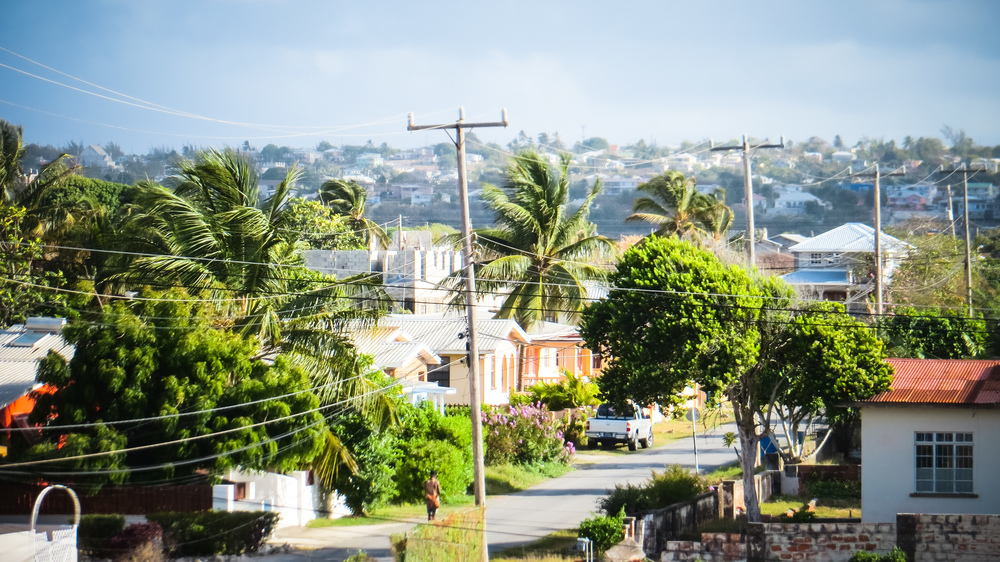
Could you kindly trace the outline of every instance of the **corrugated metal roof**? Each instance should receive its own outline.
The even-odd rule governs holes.
[[[437,354],[466,354],[466,340],[458,335],[465,332],[467,324],[464,317],[443,318],[439,316],[426,317],[419,315],[390,315],[380,322],[382,326],[398,327],[418,341],[423,343]],[[514,320],[507,319],[478,320],[478,345],[480,352],[494,352],[503,341],[514,340],[526,342],[530,341],[527,335]]]
[[[791,284],[808,284],[812,285],[827,284],[843,285],[850,284],[850,278],[846,269],[827,269],[801,269],[782,276],[785,281]]]
[[[1000,360],[945,360],[923,359],[887,359],[895,371],[891,389],[863,402],[874,404],[931,404],[1000,406]]]
[[[397,369],[406,365],[422,357],[427,364],[436,365],[441,364],[441,359],[421,342],[405,342],[385,341],[379,342],[367,341],[356,345],[359,352],[373,357],[375,367],[382,369],[390,368]]]
[[[861,223],[848,223],[789,247],[789,251],[794,253],[809,252],[838,252],[842,253],[861,252],[874,252],[874,228]],[[912,247],[908,244],[883,232],[881,236],[881,245],[884,250],[905,251]]]
[[[15,341],[20,337],[31,333],[22,325],[17,325],[5,330],[0,330],[0,409],[24,395],[34,387],[38,362],[48,354],[50,350],[57,352],[68,360],[72,358],[76,348],[67,343],[61,334],[57,333],[48,334],[29,345],[16,345]]]

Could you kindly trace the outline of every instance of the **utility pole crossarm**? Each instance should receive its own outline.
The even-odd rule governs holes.
[[[718,151],[741,150],[744,169],[745,198],[747,211],[748,255],[748,267],[753,268],[755,264],[755,235],[754,212],[753,195],[750,160],[751,156],[750,151],[759,148],[785,148],[785,140],[783,135],[779,144],[762,143],[755,145],[750,144],[746,135],[743,135],[743,141],[741,145],[734,145],[718,147],[710,140],[710,151],[714,152]]]
[[[464,121],[464,109],[460,109],[460,116],[458,122],[449,124],[425,125],[416,125],[414,122],[414,116],[412,112],[408,114],[408,131],[457,129],[464,129],[494,127],[507,127],[509,124],[507,117],[506,109],[502,109],[502,113],[501,120],[497,122],[468,123]]]

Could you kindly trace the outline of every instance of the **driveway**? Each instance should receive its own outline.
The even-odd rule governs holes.
[[[640,483],[649,478],[651,469],[660,471],[669,463],[695,468],[692,439],[688,437],[651,449],[611,456],[589,454],[584,449],[578,456],[576,470],[561,477],[549,480],[530,489],[513,494],[488,497],[487,502],[487,530],[489,546],[491,552],[532,542],[555,531],[573,528],[597,510],[596,501],[617,483]],[[416,522],[393,522],[376,525],[317,528],[291,527],[278,530],[271,542],[279,544],[286,542],[312,551],[277,557],[273,562],[308,560],[341,561],[360,549],[380,558],[391,560],[389,535],[410,529]],[[736,460],[733,450],[723,445],[721,436],[728,431],[736,431],[732,423],[697,435],[699,467],[703,473]]]

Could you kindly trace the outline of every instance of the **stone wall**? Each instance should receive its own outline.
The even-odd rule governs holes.
[[[1000,515],[958,515],[898,514],[897,519],[898,534],[897,543],[908,555],[913,562],[984,562],[988,560],[1000,560]]]
[[[721,501],[722,517],[729,519],[734,519],[737,513],[745,513],[744,488],[742,479],[733,481],[723,481],[721,485],[722,494]],[[781,493],[780,483],[781,471],[775,470],[770,470],[754,475],[755,486],[759,503],[766,502],[772,495]]]
[[[668,541],[660,557],[661,562],[692,562],[696,561],[707,562],[733,562],[746,559],[746,547],[740,534],[714,533],[702,533],[702,542],[684,541]]]
[[[824,521],[817,523],[768,523],[748,525],[748,542],[751,554],[764,555],[756,560],[781,561],[846,562],[856,551],[872,551],[887,554],[896,544],[896,523],[872,523]],[[763,545],[759,542],[763,534]]]
[[[718,519],[720,515],[719,499],[721,490],[704,493],[686,502],[681,502],[659,509],[646,512],[641,516],[644,523],[643,549],[647,552],[659,552],[665,549],[668,541],[676,538],[683,532],[694,529],[710,521]]]

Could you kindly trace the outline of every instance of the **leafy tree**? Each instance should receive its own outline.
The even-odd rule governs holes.
[[[290,217],[289,225],[290,229],[301,234],[302,240],[312,249],[331,250],[335,249],[348,250],[358,250],[367,249],[363,236],[351,230],[343,217],[334,213],[331,208],[316,200],[301,198],[291,199],[289,206]]]
[[[515,156],[509,165],[504,189],[489,184],[483,185],[483,197],[495,217],[494,227],[476,230],[481,256],[476,273],[478,291],[491,292],[510,289],[496,317],[515,319],[526,328],[562,313],[574,319],[587,300],[586,281],[603,279],[607,273],[596,261],[602,256],[615,254],[615,247],[611,241],[592,232],[588,218],[591,204],[600,191],[600,184],[595,184],[580,207],[570,214],[568,209],[569,191],[569,155],[563,155],[559,165],[549,165],[546,159],[534,152],[528,151]],[[460,283],[458,276],[452,279]]]
[[[894,314],[883,317],[878,324],[879,334],[885,339],[891,357],[930,359],[973,359],[981,356],[986,352],[987,334],[985,321],[979,318],[969,319],[964,311],[932,309],[903,308],[895,309]]]
[[[439,168],[445,170],[457,168],[457,150],[454,144],[450,143],[438,143],[433,146],[433,152],[438,158],[437,164]]]
[[[320,188],[320,200],[329,207],[337,215],[345,218],[346,224],[352,232],[361,236],[368,245],[374,238],[382,248],[387,248],[391,241],[385,230],[379,225],[365,216],[367,203],[367,190],[355,181],[347,181],[336,179],[332,179],[324,182]]]
[[[331,484],[341,494],[345,497],[345,503],[354,515],[366,515],[376,508],[386,504],[397,495],[398,491],[395,479],[397,463],[400,459],[400,445],[397,433],[380,427],[369,418],[358,412],[337,423],[332,431],[350,452],[352,459],[356,464],[356,470],[340,469]]]
[[[769,364],[767,385],[774,388],[775,402],[782,427],[788,443],[788,459],[799,462],[803,457],[802,444],[792,438],[798,435],[802,422],[809,420],[804,433],[809,433],[814,418],[825,412],[828,421],[835,422],[855,413],[845,411],[843,404],[867,398],[887,389],[891,381],[891,367],[883,360],[886,356],[884,345],[869,326],[850,317],[840,303],[816,303],[794,316],[784,330],[775,360]],[[823,442],[816,446],[817,452],[833,432],[827,432]]]
[[[113,159],[116,159],[124,155],[124,153],[120,146],[115,142],[112,141],[104,145],[103,148],[108,155]]]
[[[65,218],[65,210],[44,206],[40,203],[55,189],[59,188],[73,170],[65,164],[65,153],[42,167],[37,174],[29,179],[22,171],[22,162],[25,152],[22,142],[23,136],[23,129],[0,118],[0,204],[16,205],[26,208],[26,221],[23,227],[29,230],[28,235],[40,236],[61,218]]]
[[[270,364],[254,357],[258,343],[212,326],[215,309],[196,304],[177,291],[137,304],[116,303],[89,321],[74,322],[64,330],[66,339],[76,347],[70,363],[52,352],[39,368],[39,381],[57,389],[53,393],[38,393],[30,421],[56,427],[73,424],[99,424],[94,430],[73,428],[62,432],[44,432],[45,441],[31,450],[30,459],[59,457],[78,452],[121,451],[112,455],[84,458],[46,466],[43,470],[57,470],[67,478],[96,487],[109,481],[156,481],[201,473],[216,477],[234,467],[282,471],[296,468],[318,454],[323,418],[308,373],[280,354]],[[78,444],[68,451],[57,447],[64,432]],[[126,420],[151,417],[155,419],[139,423]],[[91,470],[99,472],[89,476],[78,473]],[[185,411],[203,413],[177,416]]]
[[[38,267],[44,257],[41,239],[26,236],[22,227],[26,217],[26,211],[21,207],[14,207],[0,204],[0,326],[6,327],[18,322],[23,322],[27,317],[38,314],[53,315],[65,302],[64,294],[51,292],[45,287],[58,287],[63,285],[65,281],[60,272],[42,270]]]
[[[331,149],[335,147],[330,142],[323,140],[318,143],[315,150],[323,152]]]
[[[845,317],[836,316],[838,322],[814,322],[792,316],[794,291],[779,279],[754,276],[735,266],[725,266],[712,254],[675,238],[653,237],[627,251],[610,279],[616,290],[584,310],[580,332],[590,348],[599,351],[609,362],[597,383],[606,399],[619,404],[629,399],[642,403],[671,403],[686,383],[692,379],[714,398],[725,396],[733,406],[742,451],[755,451],[762,434],[771,427],[772,407],[780,390],[793,388],[791,377],[835,377],[837,368],[845,367],[851,381],[868,392],[876,392],[880,378],[881,345],[862,336],[821,329],[820,324],[843,324],[843,329],[858,331]],[[759,521],[760,515],[753,479],[755,454],[741,456],[745,487],[745,498],[750,521]],[[856,347],[873,355],[860,361],[850,358]],[[829,357],[808,353],[820,350],[831,352]],[[814,373],[809,368],[827,368],[830,372]],[[803,368],[788,362],[789,358],[802,362]],[[828,341],[836,344],[829,350],[823,347]]]

